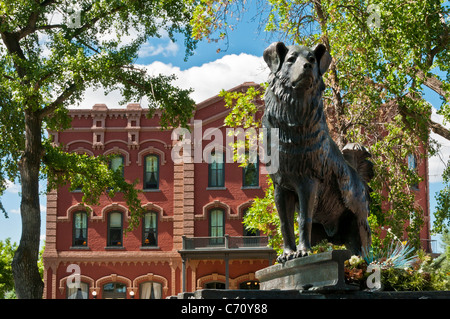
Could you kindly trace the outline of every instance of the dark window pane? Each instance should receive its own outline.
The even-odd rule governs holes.
[[[122,236],[123,232],[122,219],[122,214],[118,212],[114,212],[109,214],[108,231],[108,246],[122,246]]]
[[[78,212],[74,214],[73,219],[73,246],[87,246],[87,213],[85,212]]]
[[[144,215],[143,222],[143,246],[157,246],[157,213],[153,212],[149,212]]]
[[[209,173],[209,187],[223,187],[224,185],[224,154],[219,152],[217,153],[212,152],[210,156]]]
[[[124,172],[124,157],[120,155],[117,155],[110,159],[110,169],[114,171],[118,171],[122,173],[123,176]]]
[[[154,155],[150,155],[145,157],[145,162],[144,183],[144,189],[158,189],[159,185],[159,160],[158,156]]]
[[[224,239],[223,237],[225,232],[224,225],[224,211],[220,209],[215,209],[210,211],[210,237],[222,237],[220,238],[211,238],[210,240],[210,244],[213,245],[223,245],[224,243]]]

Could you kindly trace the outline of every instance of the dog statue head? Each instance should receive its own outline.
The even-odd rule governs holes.
[[[300,94],[310,93],[318,88],[320,92],[326,89],[322,79],[322,75],[327,71],[332,59],[326,48],[323,44],[316,45],[313,49],[303,46],[294,45],[288,46],[281,42],[274,42],[264,51],[263,56],[265,61],[269,67],[272,75],[282,80],[284,84]]]

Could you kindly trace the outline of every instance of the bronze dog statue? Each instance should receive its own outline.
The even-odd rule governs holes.
[[[270,68],[269,85],[265,95],[265,110],[262,122],[265,128],[279,128],[279,168],[277,172],[270,175],[274,185],[274,197],[280,220],[284,247],[283,254],[277,258],[279,262],[307,255],[312,245],[324,239],[339,245],[343,244],[354,254],[361,254],[362,249],[368,249],[371,244],[371,234],[368,222],[370,194],[370,190],[367,184],[373,176],[373,164],[367,159],[370,155],[365,148],[357,144],[346,145],[342,152],[330,136],[323,108],[322,95],[325,88],[322,76],[327,70],[332,60],[324,45],[320,44],[313,49],[302,46],[286,46],[279,41],[270,45],[264,52],[263,58]],[[295,211],[298,211],[299,243],[297,247],[294,231]]]

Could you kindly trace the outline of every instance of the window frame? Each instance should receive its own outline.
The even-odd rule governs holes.
[[[123,218],[123,213],[120,211],[112,211],[108,213],[107,226],[107,246],[108,248],[115,247],[122,248],[123,246],[123,229],[124,225]],[[118,227],[111,227],[111,216],[114,214],[120,214],[121,218],[120,217],[121,222],[120,231],[120,241],[117,242],[121,244],[112,244],[111,239],[112,241],[111,234],[111,230],[113,229],[117,231]]]
[[[111,170],[115,170],[112,167],[112,159],[118,157],[116,158],[121,158],[122,164],[117,168],[120,168],[122,173],[122,176],[124,176],[125,160],[125,159],[124,155],[120,154],[114,154],[110,160],[109,161],[109,169]]]
[[[214,159],[214,163],[212,158],[216,158],[216,151],[214,151],[209,154],[208,173],[208,187],[211,188],[221,188],[225,187],[225,156],[224,152],[220,151],[222,155],[222,163],[217,163]],[[219,174],[221,174],[221,179],[222,183],[220,185],[218,182],[219,178]],[[215,178],[215,183],[213,183],[213,173]],[[220,164],[220,167],[213,168],[213,165],[219,166]]]
[[[160,156],[152,153],[153,154],[148,154],[144,157],[143,177],[143,190],[157,190],[159,189],[160,169]],[[146,178],[148,173],[147,170],[147,158],[149,158],[150,157],[155,157],[157,162],[156,173],[156,187],[146,187]]]
[[[78,288],[74,288],[74,291],[70,295],[71,289],[66,285],[66,299],[76,299],[78,293],[78,289],[81,289],[81,292],[83,299],[89,299],[89,293],[90,287],[89,283],[88,283],[81,281],[80,282],[80,287]]]
[[[223,245],[224,243],[225,229],[225,210],[222,208],[213,208],[209,210],[208,219],[208,229],[209,237],[224,237],[222,238],[210,238],[210,245],[214,246],[215,245]],[[220,211],[222,215],[221,222],[222,225],[214,226],[213,225],[212,214],[217,211]],[[221,232],[222,234],[221,236],[215,235],[213,236],[214,231],[213,230],[213,226],[216,231],[217,234],[219,232],[217,230],[221,228]],[[220,219],[215,219],[218,220]]]
[[[102,299],[127,299],[127,286],[125,283],[119,282],[108,282],[102,285]],[[113,285],[114,288],[112,292],[107,291],[106,294],[105,293],[105,286],[107,285]],[[121,287],[119,288],[125,288],[125,292],[117,292],[116,289],[117,291],[119,284]],[[109,298],[105,298],[105,295],[108,297]]]
[[[158,213],[154,211],[148,211],[143,214],[142,219],[142,243],[141,243],[143,247],[158,247]],[[153,215],[155,220],[154,234],[155,236],[155,243],[153,244],[149,243],[145,243],[146,238],[146,232],[145,221],[146,215]],[[148,228],[151,229],[153,228]]]
[[[220,290],[226,289],[226,284],[224,282],[218,281],[210,281],[204,284],[204,289],[222,289]]]
[[[247,162],[247,165],[242,167],[242,187],[245,188],[255,188],[259,187],[259,160],[257,156],[255,163]],[[255,174],[256,184],[254,185],[246,185],[246,173],[249,165],[253,165],[254,166],[254,170],[253,168]],[[246,152],[246,156],[247,160],[249,158],[248,154],[250,153]]]
[[[242,282],[239,285],[239,289],[246,290],[260,290],[260,282],[257,280],[250,280]]]
[[[139,285],[139,299],[162,299],[163,293],[163,284],[157,281],[144,281],[146,282],[141,282]],[[143,286],[147,284],[151,284],[151,290],[149,298],[142,298],[144,297],[142,293],[143,293]],[[159,289],[159,294],[160,298],[155,298],[157,294],[155,294],[155,290],[158,289]],[[155,287],[156,285],[156,289]]]
[[[248,237],[252,236],[257,237],[261,236],[260,235],[260,230],[251,230],[247,229],[245,224],[243,223],[242,222],[243,230],[243,236]],[[242,215],[242,221],[243,221],[245,216],[247,213],[249,209],[249,207],[248,207],[244,209]]]
[[[77,211],[73,213],[72,218],[72,247],[87,247],[88,237],[88,215],[86,211]],[[85,221],[85,233],[84,243],[86,244],[76,244],[76,230],[79,228],[76,228],[76,216],[81,214],[82,215],[84,215]]]

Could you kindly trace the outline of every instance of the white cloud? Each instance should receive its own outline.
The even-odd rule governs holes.
[[[154,62],[146,67],[149,73],[154,74],[175,74],[178,78],[174,83],[182,88],[193,88],[194,90],[191,96],[197,103],[216,95],[223,89],[227,90],[246,82],[252,81],[258,83],[266,81],[268,74],[268,70],[265,63],[262,58],[247,54],[242,53],[239,55],[227,55],[219,59],[212,62],[206,63],[200,66],[182,70],[169,64],[164,64],[160,62]]]
[[[18,194],[20,191],[20,184],[15,184],[14,182],[7,180],[6,183],[6,189],[5,191],[12,194]]]
[[[8,213],[13,214],[20,214],[20,210],[18,209],[10,209],[9,211],[8,209]]]
[[[165,57],[176,56],[177,52],[179,51],[179,47],[177,43],[175,43],[170,40],[169,39],[165,45],[159,44],[156,46],[148,42],[143,45],[140,49],[138,54],[140,58],[155,56],[161,54]]]
[[[173,74],[177,76],[177,80],[173,84],[184,89],[192,88],[194,91],[191,96],[197,104],[198,103],[216,95],[223,89],[227,90],[246,82],[252,82],[261,83],[267,80],[268,73],[268,69],[262,57],[258,57],[251,55],[242,53],[238,55],[227,55],[217,60],[184,70],[181,70],[179,67],[157,61],[147,65],[138,65],[138,67],[147,69],[148,73],[155,76],[159,74],[168,75]],[[105,96],[104,90],[100,89],[96,91],[92,89],[88,89],[85,93],[83,101],[79,106],[81,108],[90,108],[97,103],[104,103],[110,108],[114,108],[119,107],[118,101],[122,99],[119,91],[114,91]],[[167,46],[165,51],[170,52]],[[145,101],[141,104],[145,107]],[[156,47],[154,53],[159,49]],[[129,101],[130,103],[139,101]]]

